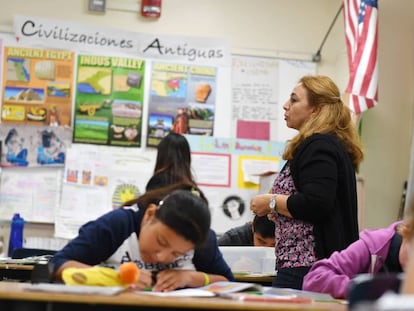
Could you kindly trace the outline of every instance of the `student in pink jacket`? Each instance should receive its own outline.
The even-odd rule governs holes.
[[[331,294],[335,298],[342,299],[346,299],[348,294],[348,287],[352,279],[358,274],[364,273],[391,272],[402,272],[407,260],[408,244],[408,240],[402,237],[400,231],[402,226],[405,226],[402,221],[392,223],[388,228],[365,230],[360,233],[359,239],[340,252],[334,252],[329,258],[316,261],[308,274],[304,276],[303,290],[306,290]]]

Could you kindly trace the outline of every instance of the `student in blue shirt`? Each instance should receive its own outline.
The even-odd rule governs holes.
[[[54,275],[57,280],[61,280],[63,271],[69,267],[86,268],[104,263],[118,265],[124,262],[134,261],[140,269],[140,275],[134,287],[141,290],[152,285],[154,291],[170,291],[178,288],[203,286],[213,282],[233,280],[233,276],[218,247],[215,233],[210,229],[211,219],[207,201],[200,192],[189,191],[193,185],[181,184],[169,186],[148,191],[137,199],[129,202],[123,207],[112,211],[82,226],[77,237],[71,241],[51,259],[54,269]],[[156,275],[154,282],[152,276],[155,271]]]

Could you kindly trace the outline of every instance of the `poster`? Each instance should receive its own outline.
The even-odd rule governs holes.
[[[144,91],[144,80],[145,62],[139,59],[127,57],[88,55],[78,55],[78,63],[76,84],[74,133],[73,142],[127,147],[141,147],[142,118]]]
[[[0,160],[1,167],[30,167],[63,166],[66,158],[66,152],[71,143],[72,133],[71,129],[67,127],[43,126],[20,126],[8,124],[3,124],[0,128],[1,162]]]
[[[17,47],[5,47],[3,65],[2,105],[1,118],[3,123],[12,123],[24,125],[39,125],[70,126],[72,113],[72,89],[74,58],[74,52],[62,50],[40,49]]]
[[[217,71],[215,67],[195,66],[181,64],[161,63],[154,63],[151,80],[151,90],[149,102],[148,131],[147,146],[157,146],[161,139],[171,131],[180,134],[188,134],[212,136],[214,124],[216,97],[216,79]]]
[[[279,60],[272,58],[265,58],[241,56],[234,56],[232,60],[232,117],[237,138],[248,139],[270,140],[270,123],[277,119],[277,111],[280,107],[278,103],[279,67]]]
[[[45,170],[36,168],[30,169],[26,169],[22,175],[20,168],[12,168],[2,170],[2,177],[0,180],[0,220],[10,220],[14,213],[18,213],[27,221],[37,222],[54,223],[55,218],[55,214],[60,202],[62,173],[60,168],[52,168]]]
[[[232,62],[231,82],[232,96],[232,110],[231,114],[232,124],[232,136],[241,139],[249,139],[269,141],[278,141],[283,142],[291,138],[296,134],[296,130],[288,128],[284,119],[284,112],[283,105],[289,97],[292,90],[302,76],[316,73],[316,64],[312,62],[302,61],[295,61],[270,57],[247,56],[239,55],[233,55]]]
[[[145,192],[145,185],[153,173],[154,161],[154,154],[143,153],[137,148],[113,148],[109,146],[92,146],[85,144],[74,144],[68,151],[67,159],[63,175],[62,193],[60,206],[56,209],[55,220],[55,237],[70,238],[75,237],[81,225],[102,215],[114,209],[120,208],[125,203],[139,196]]]

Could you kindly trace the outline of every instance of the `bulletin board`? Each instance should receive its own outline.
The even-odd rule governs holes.
[[[193,153],[193,170],[196,180],[200,180],[200,187],[206,194],[212,214],[212,227],[219,233],[249,221],[252,217],[249,207],[250,198],[257,193],[259,188],[259,174],[268,171],[278,171],[282,164],[281,156],[285,143],[294,133],[287,129],[284,122],[282,105],[301,76],[317,72],[315,63],[248,55],[231,54],[230,65],[210,65],[204,62],[202,66],[214,67],[214,128],[211,135],[186,135]],[[151,177],[155,163],[156,149],[146,145],[148,108],[150,92],[146,91],[142,99],[142,122],[141,145],[137,148],[125,148],[121,146],[96,146],[85,143],[74,143],[66,139],[64,143],[64,163],[43,166],[3,168],[0,183],[0,219],[9,220],[14,212],[23,211],[26,221],[55,223],[55,237],[72,238],[83,223],[115,208],[124,201],[143,193],[147,180]],[[154,62],[181,63],[167,58],[163,60],[145,59],[142,87],[146,90],[150,89],[151,74]],[[0,35],[0,49],[2,53],[5,43],[12,38],[2,39]],[[7,155],[2,149],[2,157]]]

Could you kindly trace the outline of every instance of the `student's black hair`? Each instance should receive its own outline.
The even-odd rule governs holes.
[[[157,147],[157,156],[154,170],[154,174],[165,173],[169,180],[165,181],[169,184],[180,183],[182,182],[195,184],[191,169],[191,152],[189,144],[187,140],[183,135],[171,132],[161,140]]]
[[[256,215],[253,220],[253,230],[254,232],[259,234],[264,238],[268,238],[275,237],[275,224],[273,221],[268,219],[267,215],[263,216],[258,216]]]
[[[203,193],[192,185],[184,184],[174,184],[168,186],[148,191],[136,199],[126,202],[123,206],[137,204],[142,208],[147,208],[149,204],[157,204],[158,208],[155,215],[157,219],[187,240],[191,241],[196,246],[202,245],[207,239],[211,223],[211,217],[207,199],[204,197]]]
[[[186,239],[192,242],[195,246],[199,246],[204,243],[208,235],[211,223],[211,218],[209,209],[206,203],[199,195],[187,190],[175,190],[161,201],[156,212],[156,218],[182,236]]]

